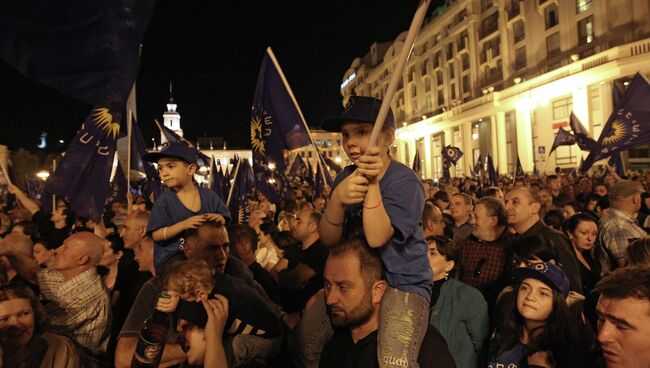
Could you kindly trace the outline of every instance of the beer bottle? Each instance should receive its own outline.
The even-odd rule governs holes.
[[[162,357],[165,345],[165,341],[170,327],[170,314],[154,309],[153,315],[145,323],[139,336],[132,362],[131,367],[158,367]],[[159,298],[169,298],[169,294],[163,291]]]

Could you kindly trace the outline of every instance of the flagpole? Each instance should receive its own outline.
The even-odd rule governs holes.
[[[53,193],[52,196],[52,211],[54,212],[56,209],[56,194]],[[56,170],[56,159],[53,159],[52,166],[52,174],[53,172],[53,175]]]
[[[237,165],[235,169],[235,174],[233,178],[233,183],[230,188],[226,204],[226,207],[229,207],[231,202],[231,198],[234,190],[234,187],[236,183],[237,177],[239,173],[239,169],[241,162],[241,160],[238,160]]]
[[[132,202],[134,201],[129,200],[130,195],[131,191],[130,192],[131,184],[131,151],[132,147],[131,143],[132,139],[132,118],[129,109],[127,109],[127,141],[128,139],[127,148],[127,190],[126,197],[128,202],[127,205],[127,214],[130,214],[132,211]]]
[[[7,168],[5,167],[4,162],[0,161],[0,166],[7,181],[9,185],[12,185],[11,179],[10,179]]]
[[[419,4],[406,37],[386,92],[376,120],[372,131],[368,147],[372,147],[376,146],[378,137],[381,131],[389,110],[391,101],[398,86],[399,82],[402,78],[402,73],[407,59],[413,47],[416,37],[423,22],[431,0],[420,0]]]

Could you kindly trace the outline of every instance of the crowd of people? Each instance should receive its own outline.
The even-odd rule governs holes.
[[[374,148],[367,144],[382,101],[354,95],[341,116],[323,122],[322,129],[342,133],[343,148],[353,164],[338,174],[332,186],[318,197],[307,182],[295,177],[292,192],[279,203],[273,203],[255,189],[248,193],[247,220],[238,224],[217,194],[195,183],[197,151],[183,144],[170,144],[144,158],[156,163],[166,190],[152,202],[142,197],[128,197],[128,203],[108,203],[100,221],[80,217],[61,199],[52,213],[46,213],[18,187],[10,184],[7,190],[16,197],[15,207],[5,209],[0,228],[0,327],[1,367],[129,367],[135,362],[162,366],[247,367],[650,367],[650,237],[650,173],[630,172],[626,179],[609,172],[604,177],[570,174],[502,178],[492,187],[475,178],[454,178],[445,184],[418,178],[412,170],[390,157],[388,147],[394,142],[395,122],[390,112]],[[142,331],[154,313],[170,317],[161,356],[149,356],[154,349],[140,351]]]

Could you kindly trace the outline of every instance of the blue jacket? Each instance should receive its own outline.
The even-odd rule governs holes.
[[[489,321],[487,304],[480,291],[451,277],[441,286],[440,295],[435,305],[431,308],[430,323],[438,329],[446,341],[450,352],[455,359],[458,368],[476,368],[478,364],[478,355],[487,337],[489,330]]]

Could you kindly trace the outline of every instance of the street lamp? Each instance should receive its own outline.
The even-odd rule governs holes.
[[[273,162],[269,163],[268,162],[268,166],[269,170],[275,170],[276,168],[276,167],[275,163],[271,163]]]
[[[47,171],[40,171],[36,173],[36,176],[40,179],[44,181],[47,180],[50,175],[51,174]]]

